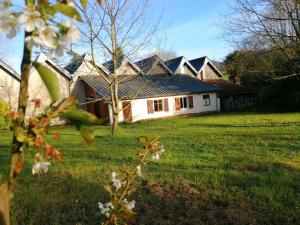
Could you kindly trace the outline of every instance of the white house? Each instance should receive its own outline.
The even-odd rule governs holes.
[[[16,110],[18,105],[19,92],[20,86],[20,75],[9,66],[0,60],[0,98],[9,103],[11,110]],[[37,71],[32,67],[30,71],[29,83],[28,92],[28,103],[26,111],[26,117],[32,115],[34,107],[34,103],[30,100],[38,99],[42,99],[42,104],[40,109],[36,110],[37,113],[43,111],[45,107],[51,102],[51,99],[46,88]],[[44,54],[40,53],[36,60],[38,62],[46,66],[52,70],[57,77],[59,81],[60,89],[60,99],[70,96],[70,86],[71,78],[68,72],[62,68],[58,66],[49,58]]]
[[[213,63],[206,57],[196,59],[188,61],[184,56],[178,57],[164,62],[156,55],[134,63],[127,57],[120,57],[116,72],[122,82],[119,87],[120,107],[123,111],[119,115],[119,121],[133,122],[142,120],[181,115],[220,111],[222,107],[236,106],[237,98],[246,103],[248,92],[241,92],[236,85],[224,80],[222,74]],[[75,94],[81,107],[101,118],[106,119],[111,123],[113,113],[109,103],[110,99],[109,88],[105,78],[109,78],[112,72],[112,62],[109,61],[102,64],[98,63],[94,64],[91,57],[87,54],[75,56],[66,67],[62,68],[45,55],[41,53],[36,60],[51,69],[57,77],[60,83],[60,93],[61,99],[67,97],[71,94]],[[0,61],[0,72],[1,98],[7,101],[11,104],[12,108],[16,108],[17,104],[20,78],[18,74],[2,61]],[[36,99],[43,99],[41,111],[51,100],[44,84],[37,72],[32,68],[30,77],[29,100]],[[33,108],[33,103],[29,101],[27,115],[31,115]],[[237,90],[226,95],[225,90],[229,87]],[[87,102],[87,99],[96,101]]]
[[[123,55],[119,57],[118,62],[117,69],[116,67],[115,73],[118,75],[144,75],[144,74],[140,67],[132,61],[127,57]],[[108,77],[113,71],[113,64],[112,60],[103,63],[103,65],[109,72]]]
[[[220,102],[216,95],[219,89],[187,74],[175,74],[157,55],[134,63],[126,57],[121,57],[117,66],[116,72],[122,82],[119,87],[120,107],[123,111],[119,115],[119,122],[135,122],[141,120],[152,119],[171,116],[220,111]],[[109,77],[112,71],[112,61],[97,65],[97,71],[91,63],[91,59],[88,55],[84,55],[74,60],[64,68],[69,72],[72,77],[72,81],[71,90],[75,92],[77,97],[83,108],[100,118],[105,119],[111,123],[113,113],[110,104],[106,103],[110,101],[110,93],[108,84],[104,77]],[[184,57],[181,64],[195,74],[198,73]],[[103,72],[101,77],[98,72]],[[94,101],[87,102],[88,99]]]
[[[29,100],[26,111],[26,116],[30,116],[33,113],[34,105],[30,100],[37,99],[41,99],[41,108],[36,111],[37,113],[43,111],[45,107],[51,103],[51,99],[47,90],[47,89],[35,68],[32,67],[30,72],[28,94]],[[60,67],[44,54],[40,53],[37,58],[36,61],[46,66],[52,70],[57,77],[59,82],[60,92],[60,100],[64,99],[70,95],[70,89],[71,77],[67,71]]]
[[[189,61],[190,63],[194,68],[197,72],[197,77],[202,80],[222,79],[223,79],[223,75],[222,73],[214,64],[208,57],[204,56],[205,57],[202,57],[195,59]]]
[[[0,60],[0,99],[5,101],[6,102],[10,105],[11,110],[16,110],[17,108],[19,95],[20,81],[20,75],[2,60]]]
[[[172,75],[174,74],[169,68],[163,61],[159,56],[156,55],[149,57],[134,63],[140,68],[144,75],[159,75],[163,74]]]
[[[179,56],[181,57],[174,58],[167,61],[165,61],[165,63],[171,71],[175,74],[184,74],[189,75],[193,77],[197,77],[198,73],[198,72],[192,65],[184,56]]]

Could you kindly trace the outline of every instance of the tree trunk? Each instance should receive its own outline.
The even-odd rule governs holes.
[[[0,185],[0,225],[10,225],[9,210],[9,198],[10,194],[9,193],[7,183]]]
[[[21,78],[19,96],[18,111],[18,115],[15,123],[13,137],[11,148],[11,154],[8,175],[8,182],[0,186],[0,225],[10,225],[10,197],[13,193],[16,181],[16,178],[19,173],[22,166],[24,160],[24,156],[22,150],[21,152],[22,143],[17,140],[17,134],[20,129],[23,129],[24,125],[26,108],[28,100],[28,85],[30,72],[31,56],[31,50],[24,41],[23,55],[21,66]],[[24,40],[31,34],[25,31],[25,36]],[[18,171],[16,169],[18,165]]]
[[[113,113],[113,122],[111,132],[112,135],[115,135],[116,132],[118,127],[118,113]]]

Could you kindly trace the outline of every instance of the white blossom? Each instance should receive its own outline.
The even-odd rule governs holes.
[[[161,154],[165,152],[164,144],[163,146],[162,144],[159,148],[159,153]]]
[[[16,17],[5,12],[0,12],[1,13],[0,20],[0,31],[2,31],[6,33],[6,37],[10,39],[16,36],[16,35],[19,31],[19,28]]]
[[[4,11],[8,11],[11,5],[12,5],[10,0],[0,0],[0,8],[1,16]]]
[[[49,48],[55,48],[55,43],[56,33],[54,27],[50,26],[43,26],[43,27],[39,29],[39,37],[41,45],[43,45]]]
[[[59,39],[58,38],[58,42],[55,49],[54,48],[54,53],[58,56],[63,56],[64,50],[65,49],[69,48],[68,47],[68,43],[64,42]]]
[[[157,152],[154,152],[156,153],[152,156],[152,160],[159,160],[160,159],[160,155],[165,152],[165,149],[163,145],[161,145],[158,150]]]
[[[76,26],[69,20],[67,21],[66,21],[62,24],[65,29],[66,27],[66,31],[62,34],[62,38],[63,42],[68,43],[73,43],[77,42],[80,37],[80,32]]]
[[[32,173],[33,175],[37,174],[39,175],[44,174],[48,172],[48,167],[52,164],[49,162],[39,162],[35,163],[32,167]]]
[[[31,32],[35,30],[35,28],[39,28],[38,29],[42,28],[45,24],[45,23],[43,19],[41,19],[41,13],[28,7],[24,7],[23,11],[19,18],[19,23],[22,25],[24,25],[25,29],[27,32]]]
[[[159,160],[160,156],[159,153],[157,153],[152,156],[152,160]]]
[[[142,176],[141,171],[141,165],[138,165],[136,168],[136,173],[138,176]]]
[[[71,7],[75,8],[75,5],[73,1],[68,1],[67,4],[70,8]]]
[[[41,43],[41,39],[37,36],[27,36],[25,40],[29,48],[32,48],[34,46],[39,46],[43,43]]]
[[[116,174],[113,170],[112,175],[112,183],[114,187],[118,190],[120,187],[121,189],[122,183],[119,179],[116,179]]]
[[[135,206],[135,202],[133,199],[131,202],[127,202],[129,201],[125,198],[123,201],[123,203],[127,206],[125,207],[129,210],[132,210]]]
[[[98,206],[101,211],[101,214],[105,214],[108,218],[110,215],[110,214],[114,209],[114,207],[112,203],[110,202],[106,203],[105,205],[100,202],[98,202]]]

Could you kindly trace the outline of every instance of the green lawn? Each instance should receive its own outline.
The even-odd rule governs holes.
[[[143,178],[138,181],[139,190],[134,197],[137,202],[137,224],[175,224],[282,224],[300,224],[300,113],[278,114],[259,114],[241,113],[239,114],[217,114],[205,116],[169,119],[137,123],[120,126],[117,137],[110,137],[110,128],[106,126],[96,127],[96,141],[93,147],[88,148],[84,145],[80,136],[74,128],[70,127],[52,129],[49,135],[58,129],[62,134],[62,139],[57,145],[64,153],[63,162],[52,166],[48,174],[39,177],[31,175],[31,165],[28,161],[21,177],[13,203],[13,225],[73,225],[77,224],[88,225],[101,224],[101,217],[97,205],[98,200],[104,202],[108,199],[102,185],[109,181],[111,170],[120,168],[123,164],[133,163],[139,144],[136,137],[142,135],[159,135],[167,150],[160,160],[150,165],[143,173]],[[7,165],[9,144],[11,140],[11,133],[1,133],[0,154],[0,177],[5,176]]]

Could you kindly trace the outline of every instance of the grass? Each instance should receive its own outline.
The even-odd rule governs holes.
[[[238,114],[218,114],[196,117],[176,118],[138,123],[120,126],[117,137],[111,137],[109,127],[105,126],[96,127],[96,141],[93,147],[88,148],[83,143],[78,133],[73,127],[57,128],[51,130],[49,135],[58,129],[62,134],[62,140],[56,144],[64,153],[63,162],[52,166],[48,175],[37,177],[31,175],[31,152],[27,154],[28,160],[22,175],[18,181],[18,187],[13,203],[13,224],[23,225],[94,224],[101,224],[101,218],[97,205],[98,200],[104,202],[108,199],[102,185],[109,181],[111,170],[120,168],[124,163],[129,165],[134,162],[136,153],[140,146],[136,137],[142,135],[159,135],[167,150],[160,161],[153,163],[143,171],[144,178],[138,181],[139,188],[134,197],[137,201],[137,224],[287,224],[300,224],[300,113],[270,114],[242,113]],[[11,140],[11,133],[1,133],[0,154],[0,178],[6,175],[9,145]]]

